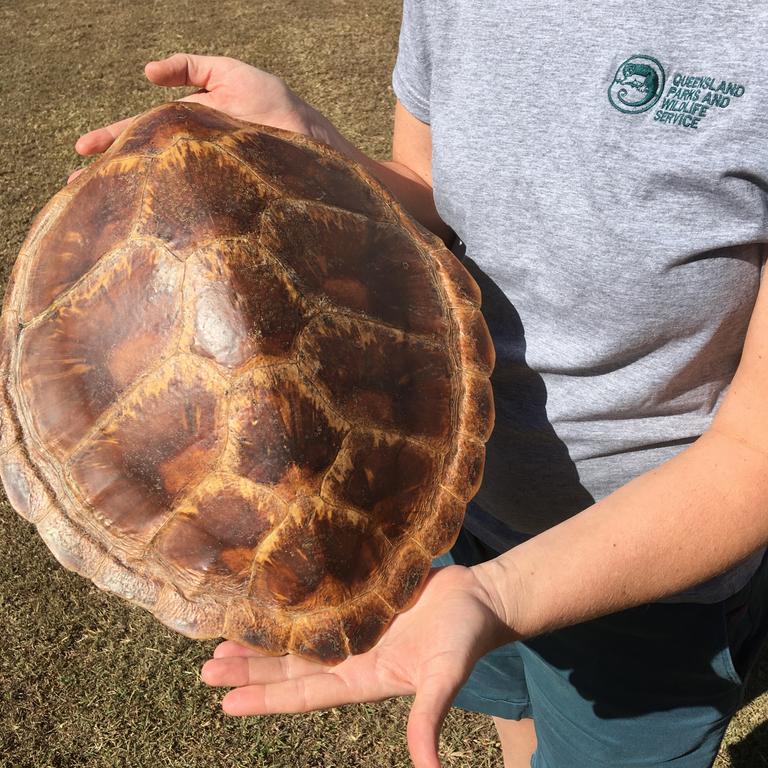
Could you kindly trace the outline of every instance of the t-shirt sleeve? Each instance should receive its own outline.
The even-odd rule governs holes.
[[[427,0],[404,0],[399,42],[398,53],[392,77],[392,85],[397,98],[409,112],[424,123],[430,124],[430,98],[432,65],[427,20]]]

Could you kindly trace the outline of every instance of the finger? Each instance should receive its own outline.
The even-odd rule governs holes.
[[[350,688],[345,681],[333,673],[321,673],[270,684],[239,687],[229,692],[222,700],[222,708],[226,714],[238,716],[286,713],[298,713],[338,706],[343,704],[377,700]]]
[[[242,656],[232,656],[225,658],[214,659],[206,662],[201,669],[201,678],[204,683],[211,686],[233,687],[247,685],[258,681],[250,679],[249,658]]]
[[[205,663],[201,672],[201,678],[206,684],[214,686],[238,686],[275,683],[294,678],[323,672],[329,669],[317,663],[308,660],[290,656],[276,657],[233,656],[226,658],[213,659]]]
[[[149,62],[145,67],[145,75],[154,84],[164,86],[194,86],[206,88],[211,84],[215,77],[219,77],[242,62],[225,57],[205,56],[182,53],[177,53],[165,59]]]
[[[69,184],[73,182],[76,178],[86,170],[86,168],[81,168],[76,170],[69,175],[67,180],[67,184]]]
[[[453,700],[463,681],[447,676],[441,671],[425,679],[417,688],[416,696],[409,715],[407,730],[407,738],[409,750],[415,768],[440,768],[438,753],[439,736],[441,728]]]
[[[131,117],[92,131],[81,136],[77,141],[75,145],[75,149],[78,154],[85,155],[96,154],[105,151],[128,126],[135,119]]]

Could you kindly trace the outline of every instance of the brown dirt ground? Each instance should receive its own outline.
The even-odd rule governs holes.
[[[0,699],[0,767],[5,768],[209,768],[249,766],[305,767],[408,766],[404,729],[408,700],[337,709],[309,715],[238,720],[224,718],[217,707],[218,696],[198,682],[198,670],[214,644],[193,642],[167,631],[146,613],[109,597],[57,565],[29,526],[18,518],[4,500],[0,504]],[[142,78],[143,63],[178,50],[232,55],[283,76],[295,90],[331,117],[353,141],[377,157],[388,154],[393,97],[389,83],[399,24],[399,0],[381,0],[374,5],[358,0],[222,0],[208,4],[166,0],[107,3],[88,0],[5,0],[0,6],[0,50],[2,110],[0,114],[0,231],[4,232],[0,267],[3,286],[31,218],[80,162],[71,148],[80,132],[143,110],[166,98]],[[759,768],[768,762],[768,657],[764,656],[748,704],[731,726],[718,768]],[[446,766],[499,766],[501,760],[494,732],[485,718],[453,710],[444,729],[443,752]]]

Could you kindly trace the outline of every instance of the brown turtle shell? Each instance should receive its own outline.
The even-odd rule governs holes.
[[[332,662],[371,647],[397,613],[412,603],[434,557],[450,548],[482,475],[485,442],[493,426],[492,345],[479,309],[479,288],[441,242],[416,224],[381,185],[357,165],[319,142],[280,130],[245,123],[199,105],[173,102],[139,116],[107,153],[48,203],[31,228],[15,265],[1,320],[0,474],[12,506],[33,524],[61,564],[146,609],[171,628],[195,638],[227,637],[276,655],[288,652]]]

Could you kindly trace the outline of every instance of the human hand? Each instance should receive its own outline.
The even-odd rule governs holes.
[[[222,700],[225,713],[238,716],[303,712],[345,704],[377,701],[396,696],[416,694],[407,725],[408,746],[415,768],[440,768],[437,747],[440,729],[455,694],[468,677],[477,660],[490,650],[518,638],[498,616],[488,591],[470,567],[450,566],[432,571],[414,607],[397,616],[375,647],[365,653],[349,657],[336,666],[329,666],[295,656],[269,657],[230,641],[222,642],[202,670],[202,680],[209,685],[235,687]]]
[[[235,118],[301,133],[333,145],[334,139],[341,138],[328,120],[289,89],[280,78],[232,58],[178,53],[162,60],[149,62],[145,67],[145,75],[154,84],[167,87],[176,86],[195,86],[203,90],[178,100],[196,102],[222,111]],[[77,140],[75,148],[80,155],[90,155],[104,152],[135,118],[131,117],[86,133]],[[70,182],[80,172],[70,175]]]

